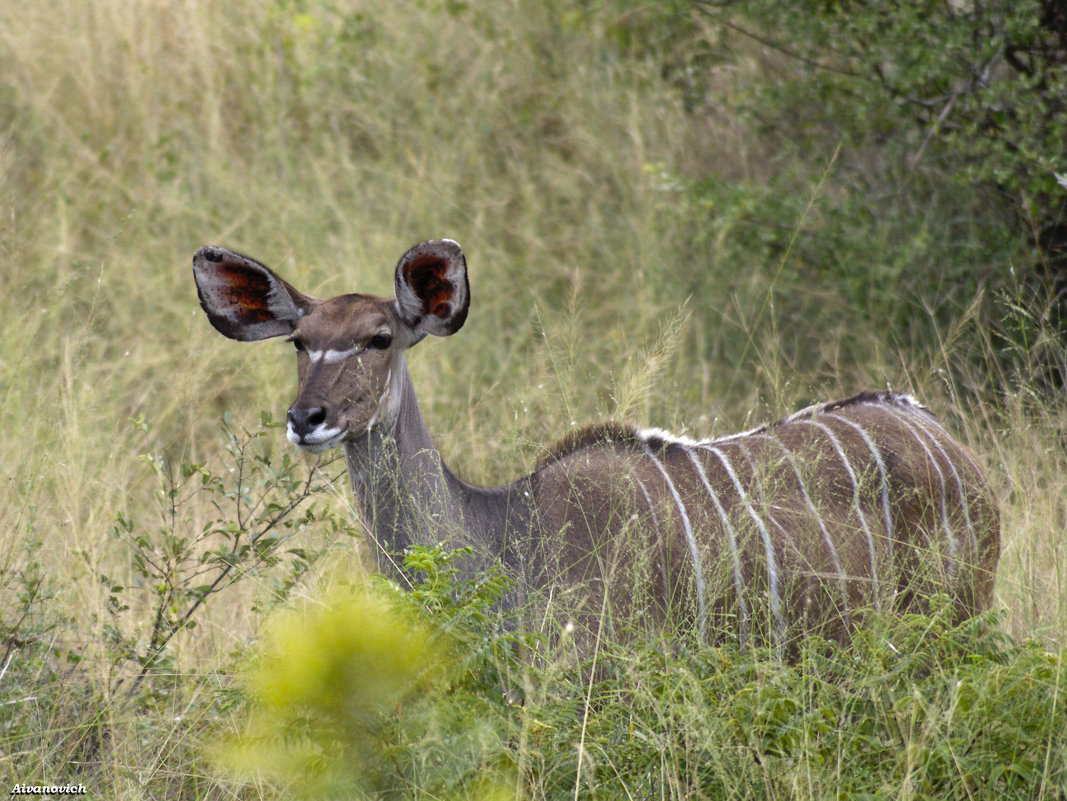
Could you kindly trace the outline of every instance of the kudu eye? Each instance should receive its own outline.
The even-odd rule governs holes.
[[[367,344],[367,347],[371,349],[383,350],[388,348],[391,344],[392,340],[392,335],[389,333],[379,333],[370,339]]]

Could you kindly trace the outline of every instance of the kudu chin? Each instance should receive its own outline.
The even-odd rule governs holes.
[[[379,555],[396,555],[414,543],[471,545],[482,562],[500,559],[513,573],[521,590],[557,600],[581,632],[657,631],[785,645],[807,631],[842,637],[869,610],[919,609],[937,593],[950,596],[961,619],[989,606],[999,551],[999,511],[976,457],[952,437],[929,411],[908,395],[875,391],[809,407],[774,423],[718,439],[694,440],[617,424],[597,425],[569,435],[531,473],[501,487],[483,488],[464,483],[442,462],[420,413],[403,353],[429,335],[448,336],[462,328],[470,298],[465,257],[456,242],[445,239],[420,243],[403,255],[395,269],[395,298],[348,294],[325,300],[304,295],[256,260],[216,247],[201,247],[192,261],[200,302],[216,330],[241,342],[283,336],[297,349],[298,391],[287,415],[287,436],[297,447],[314,452],[342,445],[355,494]]]

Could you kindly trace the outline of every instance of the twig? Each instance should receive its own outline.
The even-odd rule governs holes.
[[[0,703],[0,706],[12,705],[15,704],[28,702],[37,700],[38,696],[34,695],[32,696],[27,696],[23,698],[11,700]]]
[[[577,747],[577,759],[574,794],[575,801],[578,799],[581,785],[581,776],[586,734],[593,686],[595,680],[597,659],[599,655],[604,618],[607,610],[608,596],[607,588],[605,586],[601,611],[599,616],[588,685],[587,685],[579,743]]]
[[[929,130],[916,154],[909,161],[908,169],[912,170],[916,169],[929,143],[934,135],[938,131],[954,105],[963,92],[962,90],[957,90],[950,98]]]
[[[717,16],[717,21],[723,26],[793,59],[818,69],[843,75],[854,78],[866,78],[863,74],[841,67],[835,66],[821,62],[794,51],[783,45],[770,39],[761,36],[728,20]]]
[[[13,658],[14,654],[17,649],[12,649],[9,653],[8,657],[2,669],[0,669],[0,683],[3,679]]]

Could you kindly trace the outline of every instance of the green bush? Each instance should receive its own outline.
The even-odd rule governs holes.
[[[839,280],[858,272],[882,289],[872,304],[881,309],[886,295],[902,290],[906,299],[965,303],[977,285],[1020,291],[1013,269],[1021,272],[1028,304],[1055,329],[1060,342],[1067,341],[1067,37],[1067,17],[1057,0],[1029,0],[1017,3],[849,2],[782,4],[747,0],[701,6],[714,26],[756,46],[778,58],[772,79],[760,79],[739,103],[789,153],[828,160],[834,147],[845,146],[852,156],[844,166],[851,216],[840,232],[874,229],[879,248],[841,248],[846,264],[833,257],[835,234],[820,226],[821,266],[840,265]],[[1059,359],[1047,362],[1046,371],[1062,385]],[[925,209],[936,209],[937,228],[928,224]],[[1011,221],[1002,227],[989,224],[998,216]]]
[[[1067,652],[1051,653],[1037,643],[1014,644],[999,632],[999,615],[989,614],[954,626],[950,600],[941,598],[932,614],[877,618],[848,645],[810,637],[792,663],[760,650],[658,643],[609,644],[587,662],[576,666],[550,644],[501,632],[483,613],[500,595],[496,580],[442,581],[456,555],[420,548],[405,563],[423,578],[406,597],[347,586],[272,625],[246,682],[252,710],[231,762],[246,771],[256,767],[284,792],[310,797],[485,797],[503,794],[526,798],[621,797],[721,798],[865,798],[891,791],[909,798],[1058,798],[1067,788],[1067,710],[1063,702]]]

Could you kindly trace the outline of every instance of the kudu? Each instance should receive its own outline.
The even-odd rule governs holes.
[[[404,353],[428,334],[447,337],[462,328],[468,312],[469,290],[465,257],[456,242],[445,239],[420,243],[403,255],[395,269],[395,299],[349,294],[322,301],[302,294],[261,263],[219,247],[204,247],[194,255],[193,268],[201,304],[214,327],[229,338],[246,341],[285,336],[297,349],[298,390],[287,416],[287,437],[310,453],[343,446],[354,492],[379,553],[397,554],[413,544],[445,541],[472,546],[483,559],[502,559],[522,588],[561,600],[585,633],[602,625],[692,632],[700,636],[782,644],[809,630],[843,637],[864,610],[918,608],[936,592],[952,597],[960,618],[989,606],[999,551],[999,511],[976,458],[948,434],[931,413],[908,395],[874,391],[809,408],[744,433],[700,441],[614,424],[594,426],[569,435],[529,474],[498,488],[480,488],[460,480],[442,461],[419,410]]]

